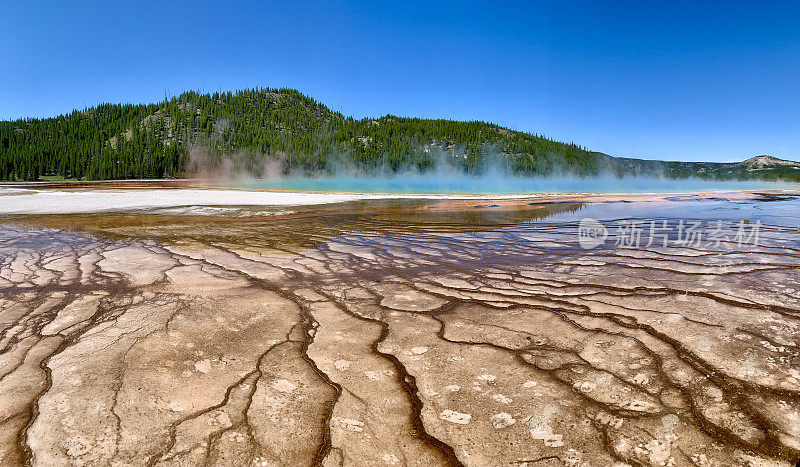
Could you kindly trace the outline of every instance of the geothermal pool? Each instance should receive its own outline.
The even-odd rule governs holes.
[[[800,453],[800,192],[743,192],[710,194],[562,195],[492,198],[301,197],[286,199],[261,191],[230,198],[226,190],[107,189],[4,193],[0,202],[0,464],[297,465],[794,465]],[[104,202],[100,213],[83,206]],[[580,233],[591,227],[591,245]]]
[[[461,173],[441,173],[428,175],[401,174],[390,176],[367,177],[363,175],[354,176],[342,175],[326,178],[288,177],[217,184],[217,186],[250,189],[271,190],[412,194],[519,194],[542,193],[617,193],[621,191],[639,193],[700,192],[769,189],[797,189],[797,183],[756,181],[718,181],[698,179],[673,180],[653,177],[628,177],[620,179],[612,176],[579,178],[573,177],[534,178],[503,175],[466,176]]]

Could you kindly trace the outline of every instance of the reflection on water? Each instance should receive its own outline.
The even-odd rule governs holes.
[[[174,208],[137,212],[59,215],[13,216],[9,218],[16,224],[51,227],[89,233],[113,240],[150,239],[164,243],[202,248],[211,244],[250,249],[255,252],[278,251],[291,253],[314,247],[332,238],[353,233],[389,234],[489,232],[524,226],[528,229],[574,226],[585,217],[608,221],[623,219],[678,219],[712,221],[759,221],[766,225],[779,225],[793,230],[786,239],[794,243],[800,236],[800,197],[744,199],[696,198],[689,195],[647,201],[594,201],[588,202],[566,201],[552,202],[527,199],[481,200],[404,199],[364,200],[315,206],[300,206],[291,208],[242,206]]]
[[[265,250],[294,252],[313,247],[331,238],[352,232],[390,233],[437,232],[466,232],[494,230],[500,227],[543,219],[558,213],[575,213],[583,207],[583,202],[560,202],[550,203],[497,201],[503,205],[475,200],[462,201],[411,199],[388,199],[384,200],[363,200],[326,205],[293,207],[291,211],[280,208],[259,208],[248,206],[217,208],[193,207],[177,210],[173,208],[144,212],[19,216],[9,217],[17,224],[34,227],[43,226],[95,234],[109,240],[150,239],[167,244],[193,244],[199,247],[211,244],[229,244],[261,251]]]
[[[779,225],[800,228],[800,197],[785,197],[781,199],[761,199],[733,200],[709,198],[705,199],[694,199],[687,197],[677,197],[671,199],[667,198],[663,201],[638,203],[619,202],[603,203],[590,203],[585,205],[578,217],[567,213],[556,213],[547,220],[553,222],[563,222],[578,221],[584,217],[606,220],[629,219],[674,219],[737,222],[741,220],[752,221],[759,220],[765,224]]]

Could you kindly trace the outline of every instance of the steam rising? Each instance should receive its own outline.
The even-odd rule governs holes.
[[[513,173],[505,158],[497,152],[488,152],[477,170],[470,174],[458,165],[460,156],[444,151],[436,151],[433,167],[422,171],[410,166],[397,171],[385,163],[369,171],[357,167],[346,157],[332,157],[325,170],[314,173],[288,170],[288,155],[280,152],[269,155],[250,150],[242,150],[221,156],[203,145],[190,148],[187,175],[192,178],[202,179],[213,185],[258,189],[379,193],[468,194],[498,194],[552,192],[685,192],[796,188],[792,183],[751,180],[745,181],[716,181],[697,178],[670,179],[657,174],[618,177],[609,171],[593,176],[577,176],[550,161],[546,161],[552,173],[546,176],[526,176]],[[219,121],[214,135],[223,134],[225,121]]]

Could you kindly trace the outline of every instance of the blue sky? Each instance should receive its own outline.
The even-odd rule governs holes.
[[[487,121],[583,145],[612,155],[677,160],[737,160],[763,153],[800,161],[800,1],[776,2],[658,2],[640,1],[456,2],[431,5],[426,2],[173,2],[3,2],[0,28],[0,119],[51,116],[100,102],[153,102],[188,89],[211,91],[256,87],[293,87],[344,113],[358,118],[388,114]]]

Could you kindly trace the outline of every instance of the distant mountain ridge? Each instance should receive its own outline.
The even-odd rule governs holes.
[[[174,178],[218,171],[245,173],[258,177],[268,172],[315,174],[354,170],[367,174],[376,172],[431,171],[442,165],[474,175],[492,169],[530,176],[559,174],[589,176],[611,173],[619,176],[650,175],[673,178],[754,179],[800,181],[800,163],[760,155],[737,163],[677,162],[613,157],[572,143],[562,143],[539,135],[515,131],[481,121],[460,122],[441,119],[402,118],[390,115],[356,120],[333,110],[295,90],[266,88],[203,95],[193,91],[149,105],[105,104],[53,118],[0,121],[0,180],[35,180],[43,178],[90,179]]]
[[[695,177],[725,180],[740,179],[752,179],[800,181],[800,163],[781,159],[766,155],[752,157],[740,162],[690,162],[650,160],[614,157],[610,156],[609,169],[621,175],[657,175],[672,178],[680,178]]]

